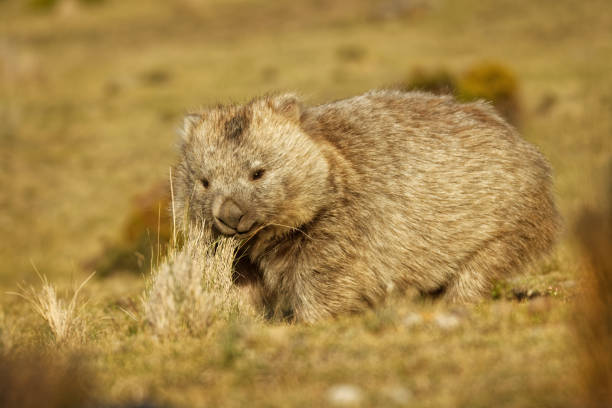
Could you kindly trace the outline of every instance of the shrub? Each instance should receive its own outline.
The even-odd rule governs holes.
[[[469,68],[460,78],[457,85],[457,98],[464,101],[470,101],[483,99],[491,102],[500,113],[503,116],[510,122],[516,124],[519,118],[519,109],[518,82],[513,72],[501,64],[492,62],[478,63]]]
[[[407,91],[419,90],[439,94],[450,94],[455,96],[458,100],[466,102],[478,100],[485,100],[493,104],[497,111],[512,124],[519,124],[520,110],[518,81],[512,71],[501,64],[492,62],[480,62],[471,66],[463,74],[458,75],[442,67],[433,69],[415,68],[405,81],[400,85],[401,89]]]
[[[160,244],[169,242],[172,236],[172,219],[169,210],[171,203],[170,190],[167,183],[163,182],[155,185],[145,193],[137,195],[134,199],[132,208],[123,228],[123,239],[128,243],[137,243],[145,238],[149,239],[151,232],[159,236]]]
[[[169,209],[171,205],[170,190],[167,182],[155,184],[152,188],[142,194],[137,195],[132,202],[132,207],[127,217],[117,242],[106,248],[100,256],[90,262],[89,267],[96,269],[101,276],[106,276],[115,271],[122,270],[126,271],[143,272],[153,264],[158,262],[165,253],[168,244],[172,237],[173,224]]]

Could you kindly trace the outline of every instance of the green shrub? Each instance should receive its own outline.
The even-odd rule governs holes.
[[[436,94],[450,94],[455,96],[458,100],[466,102],[478,100],[485,100],[491,103],[502,116],[512,124],[518,124],[520,111],[518,80],[512,71],[500,63],[490,62],[479,62],[469,67],[463,74],[459,75],[441,67],[430,69],[419,67],[414,69],[407,79],[400,86],[401,90],[410,91],[417,90],[429,92]]]
[[[460,77],[457,87],[457,96],[459,100],[468,101],[483,99],[492,103],[501,115],[505,117],[509,122],[516,124],[519,119],[520,112],[518,92],[518,82],[513,72],[501,64],[493,62],[482,62],[472,66]]]

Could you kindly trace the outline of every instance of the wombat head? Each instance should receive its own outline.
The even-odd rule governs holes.
[[[293,95],[287,94],[256,99],[243,106],[222,106],[186,116],[181,144],[181,159],[175,171],[175,196],[177,215],[186,214],[188,219],[204,221],[222,234],[248,238],[262,230],[273,231],[274,235],[298,228],[311,220],[324,204],[327,196],[329,167],[319,145],[300,128],[301,108],[298,99]]]

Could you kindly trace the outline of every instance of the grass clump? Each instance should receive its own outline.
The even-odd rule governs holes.
[[[205,333],[216,321],[230,319],[247,311],[247,305],[232,280],[233,263],[238,244],[235,239],[224,237],[214,240],[211,230],[205,226],[191,226],[185,233],[184,242],[181,248],[171,248],[167,257],[153,272],[143,297],[144,314],[145,320],[157,334],[175,334],[185,331],[194,335]]]
[[[69,301],[59,297],[55,286],[49,282],[45,275],[43,275],[35,268],[36,271],[42,283],[42,287],[38,290],[32,286],[29,287],[19,286],[19,292],[8,292],[22,298],[28,302],[34,311],[44,319],[53,335],[54,340],[56,344],[75,344],[82,343],[85,339],[85,333],[86,323],[82,316],[82,312],[86,303],[79,300],[79,293],[96,272],[91,274],[77,287]]]

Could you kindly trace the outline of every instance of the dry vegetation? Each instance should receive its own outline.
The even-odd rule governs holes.
[[[21,398],[35,387],[57,406],[80,406],[91,398],[106,405],[155,400],[173,406],[316,406],[327,405],[447,407],[552,407],[605,406],[609,393],[610,365],[585,363],[609,360],[609,272],[606,242],[596,228],[604,221],[582,221],[579,237],[573,228],[586,207],[594,214],[605,214],[605,191],[612,154],[612,33],[612,15],[608,1],[446,1],[288,1],[236,0],[197,2],[188,0],[136,2],[109,0],[94,3],[58,0],[55,7],[35,10],[18,0],[0,0],[0,285],[0,406],[28,406]],[[72,282],[83,282],[92,271],[81,267],[117,238],[135,196],[167,177],[182,113],[195,106],[245,98],[274,89],[298,89],[313,103],[401,82],[419,66],[464,72],[480,61],[496,61],[513,71],[518,82],[522,135],[537,145],[552,162],[560,207],[568,227],[555,252],[521,276],[500,282],[490,300],[456,308],[429,302],[412,293],[400,294],[378,309],[309,326],[265,322],[243,305],[244,298],[228,285],[231,242],[202,245],[211,238],[194,234],[185,246],[154,263],[151,275],[118,274],[90,279],[70,304]],[[45,310],[62,310],[81,322],[62,331],[50,316]],[[30,258],[49,279],[40,290]],[[25,293],[35,306],[12,294],[24,280]],[[61,399],[75,386],[88,388],[74,399]],[[92,380],[76,386],[65,379],[76,377]]]
[[[81,343],[84,339],[84,334],[86,330],[86,322],[81,318],[81,314],[87,303],[80,302],[78,296],[81,290],[93,276],[94,273],[90,274],[74,291],[69,301],[59,297],[56,288],[50,283],[45,275],[41,275],[37,268],[32,265],[40,279],[42,287],[39,291],[32,286],[26,287],[19,285],[19,292],[7,292],[7,294],[13,294],[27,301],[35,312],[46,322],[53,336],[54,341],[58,344],[75,343]]]
[[[204,334],[216,321],[225,320],[232,316],[248,315],[248,294],[240,293],[237,287],[232,284],[232,266],[238,243],[230,238],[213,239],[210,229],[193,226],[188,229],[183,243],[179,249],[174,245],[164,262],[156,267],[147,286],[143,299],[143,309],[144,319],[154,330],[157,334],[178,336],[186,332],[193,335]]]

